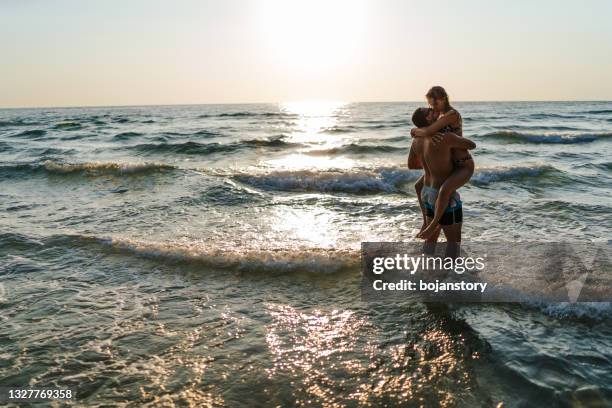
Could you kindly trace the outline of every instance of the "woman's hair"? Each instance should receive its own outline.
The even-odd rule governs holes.
[[[444,88],[440,86],[434,86],[427,92],[426,97],[434,100],[445,99],[446,103],[446,108],[448,109],[450,108],[450,104],[449,100],[448,95]]]

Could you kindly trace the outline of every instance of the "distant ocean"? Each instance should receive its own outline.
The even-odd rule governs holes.
[[[432,314],[420,303],[376,305],[359,300],[359,248],[362,241],[410,241],[420,225],[420,213],[412,185],[420,172],[406,169],[411,112],[422,103],[297,103],[275,104],[78,108],[0,109],[0,385],[67,387],[77,390],[77,403],[105,405],[127,402],[176,405],[252,406],[264,401],[271,405],[324,405],[491,406],[503,400],[507,406],[609,406],[612,401],[612,312],[609,304],[463,305],[444,317]],[[612,102],[456,103],[464,119],[464,135],[477,143],[475,176],[461,191],[465,209],[464,241],[610,241],[612,220]]]

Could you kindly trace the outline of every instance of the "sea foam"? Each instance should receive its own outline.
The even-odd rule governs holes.
[[[215,269],[249,272],[264,272],[283,273],[298,272],[321,273],[330,273],[359,268],[360,260],[358,251],[348,249],[318,248],[256,249],[240,248],[231,249],[210,247],[209,243],[177,241],[155,242],[122,237],[101,237],[84,235],[72,237],[81,241],[98,243],[113,250],[170,263],[186,263],[200,265]]]

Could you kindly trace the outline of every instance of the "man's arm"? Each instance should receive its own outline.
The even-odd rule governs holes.
[[[421,162],[416,154],[412,145],[411,146],[410,151],[408,157],[407,164],[409,169],[422,169],[423,167],[422,163]]]
[[[447,144],[451,148],[471,150],[476,148],[476,144],[472,141],[464,137],[458,136],[457,134],[450,132],[446,132],[443,136],[442,142]]]
[[[422,137],[433,136],[446,126],[450,126],[454,123],[456,123],[459,118],[458,114],[455,110],[451,110],[440,118],[427,127],[419,128],[415,128],[411,130],[411,136],[416,137]]]

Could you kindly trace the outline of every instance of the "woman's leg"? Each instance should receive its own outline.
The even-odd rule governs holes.
[[[467,183],[470,179],[473,173],[473,169],[470,167],[458,167],[445,181],[439,189],[435,205],[435,209],[434,216],[431,223],[417,236],[420,238],[427,239],[432,234],[433,234],[446,210],[450,201],[451,195],[458,189]]]
[[[441,228],[436,228],[434,232],[428,237],[424,243],[423,250],[425,254],[433,255],[435,253],[435,249],[438,241],[441,230]],[[428,217],[425,218],[425,222],[428,226],[429,225],[432,219]]]

